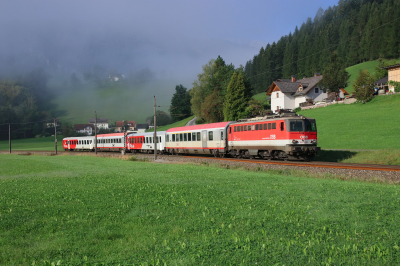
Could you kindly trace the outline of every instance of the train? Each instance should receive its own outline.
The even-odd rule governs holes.
[[[154,132],[143,133],[131,132],[104,134],[97,135],[97,151],[119,151],[135,153],[154,153],[155,143],[157,147],[157,153],[174,155],[181,154],[207,154],[219,157],[249,158],[290,160],[312,160],[319,150],[318,144],[316,123],[315,119],[306,117],[292,113],[283,113],[276,115],[270,115],[233,121],[204,124],[171,128],[165,131],[157,131],[157,135],[154,139]],[[63,139],[63,148],[67,151],[94,151],[96,138],[93,136],[85,137],[69,137]]]

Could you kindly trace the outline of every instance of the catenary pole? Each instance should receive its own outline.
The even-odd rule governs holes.
[[[95,110],[95,154],[97,154],[97,113]]]
[[[56,118],[54,118],[54,122],[55,132],[55,153],[57,156],[57,129]]]
[[[154,160],[157,160],[157,141],[156,124],[156,99],[154,95],[154,139],[153,137],[154,143]]]

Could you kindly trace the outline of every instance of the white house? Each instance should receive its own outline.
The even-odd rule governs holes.
[[[87,135],[91,135],[93,133],[94,129],[94,125],[92,124],[75,124],[74,127],[74,131],[78,133],[82,133]]]
[[[102,129],[109,129],[108,119],[106,118],[97,118],[97,128]],[[95,122],[95,119],[93,118],[89,118],[89,124],[93,124],[94,126]]]
[[[292,79],[279,79],[273,82],[271,86],[266,90],[267,94],[271,96],[271,110],[277,112],[282,109],[294,109],[300,106],[300,104],[306,102],[307,100],[312,102],[321,101],[327,97],[327,93],[323,91],[323,89],[318,84],[322,79],[323,76],[316,73],[314,77],[299,79],[301,80],[296,80],[296,76],[292,76]]]

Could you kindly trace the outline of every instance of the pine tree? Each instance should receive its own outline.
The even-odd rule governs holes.
[[[348,72],[346,71],[342,61],[340,57],[338,55],[336,51],[330,55],[330,57],[329,61],[323,73],[323,78],[321,82],[321,83],[324,87],[326,89],[330,92],[334,92],[338,95],[340,88],[346,87],[348,80],[350,76]]]
[[[246,87],[244,79],[242,72],[234,72],[228,86],[224,104],[223,109],[224,117],[224,121],[234,121],[238,119],[243,118],[245,110],[247,106],[250,99],[251,99],[250,88]]]

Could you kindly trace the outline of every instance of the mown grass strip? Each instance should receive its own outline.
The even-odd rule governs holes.
[[[361,264],[398,264],[400,260],[399,242],[400,230],[397,225],[400,221],[400,186],[313,178],[188,165],[155,164],[151,163],[84,156],[34,156],[0,155],[0,264],[39,264],[51,263],[72,264],[95,263],[130,265],[230,265],[248,265]]]

